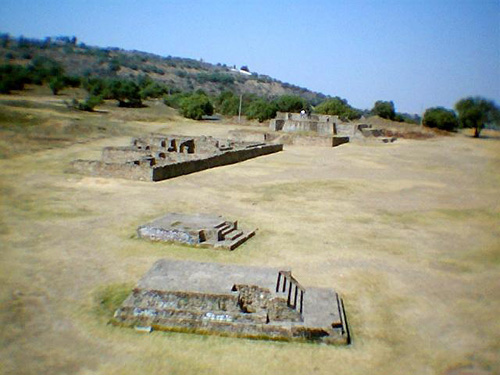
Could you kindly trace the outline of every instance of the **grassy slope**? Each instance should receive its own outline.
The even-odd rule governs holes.
[[[48,57],[61,63],[64,67],[67,74],[81,76],[85,75],[92,71],[92,76],[110,77],[115,75],[128,78],[148,74],[152,79],[166,84],[170,87],[180,89],[184,91],[193,91],[201,89],[210,94],[216,94],[228,90],[237,93],[252,93],[262,96],[280,96],[286,94],[299,95],[309,100],[317,101],[325,96],[318,93],[274,79],[266,75],[250,76],[230,71],[230,67],[185,58],[171,57],[166,58],[156,55],[138,51],[127,51],[116,48],[109,48],[87,47],[67,45],[52,45],[46,48],[41,48],[37,44],[21,48],[14,42],[6,47],[0,46],[0,64],[8,63],[13,64],[28,65],[32,59],[38,56]],[[233,77],[233,82],[222,81],[199,80],[198,74],[212,74],[214,73],[226,78]],[[110,63],[114,61],[119,62],[120,69],[115,72],[110,71]]]
[[[498,287],[500,226],[498,138],[474,139],[461,135],[422,141],[400,140],[393,144],[364,146],[349,143],[336,148],[289,147],[283,152],[158,183],[92,178],[64,173],[70,160],[77,158],[98,157],[102,146],[126,144],[131,135],[146,131],[223,136],[237,125],[192,122],[178,118],[162,106],[130,111],[107,105],[105,113],[68,112],[50,97],[36,93],[24,97],[0,99],[2,115],[15,113],[24,102],[20,116],[34,116],[17,122],[25,130],[5,129],[10,121],[1,121],[0,140],[5,143],[9,131],[35,136],[53,121],[81,121],[92,131],[72,133],[62,144],[55,127],[47,133],[50,137],[39,144],[32,138],[24,144],[29,152],[18,152],[19,137],[8,142],[8,158],[0,159],[1,218],[0,302],[1,335],[0,372],[7,374],[138,374],[145,373],[198,374],[333,374],[464,374],[469,367],[479,374],[498,373],[500,291]],[[353,346],[342,348],[302,344],[291,344],[172,333],[144,334],[105,325],[115,300],[161,257],[257,265],[290,266],[301,284],[335,288],[343,295],[354,338]],[[144,242],[134,236],[136,226],[167,211],[217,213],[260,228],[257,236],[232,253]]]

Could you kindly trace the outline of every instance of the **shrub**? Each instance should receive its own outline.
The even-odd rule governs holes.
[[[306,100],[299,96],[293,95],[283,95],[276,100],[275,103],[277,110],[283,112],[299,112],[302,110],[309,110],[310,107]]]
[[[325,100],[315,108],[315,112],[320,114],[333,115],[339,116],[340,119],[344,121],[349,120],[357,119],[361,117],[361,113],[359,110],[355,109],[348,104],[347,100],[336,97],[334,98]]]
[[[0,93],[8,94],[13,90],[22,90],[25,84],[29,82],[28,73],[24,67],[16,65],[7,64],[0,66]]]
[[[424,114],[423,120],[423,124],[428,127],[451,131],[457,128],[458,124],[458,120],[456,114],[451,110],[441,107],[434,107],[426,110]]]
[[[73,99],[71,104],[69,106],[76,109],[84,111],[93,112],[96,106],[103,103],[104,102],[102,97],[98,96],[90,95],[85,101],[81,102],[75,99]]]
[[[28,69],[30,79],[32,83],[37,84],[43,84],[44,82],[48,82],[55,77],[64,76],[64,69],[61,64],[49,58],[42,56],[36,56],[31,62],[27,69]]]
[[[248,119],[256,119],[260,122],[276,117],[277,108],[275,103],[267,101],[261,98],[260,98],[252,102],[251,102],[245,112]]]
[[[234,116],[238,114],[239,110],[239,97],[233,93],[229,91],[224,91],[217,97],[216,102],[216,108],[218,113],[228,116]]]
[[[373,109],[371,110],[372,114],[377,115],[382,118],[393,120],[395,120],[396,113],[395,110],[394,103],[391,101],[377,101],[374,105]],[[396,121],[402,121],[401,117]]]
[[[184,98],[180,102],[180,113],[185,117],[190,118],[196,120],[201,120],[203,116],[208,115],[212,115],[214,109],[212,104],[210,100],[206,95],[199,93],[194,94]]]
[[[135,82],[131,80],[119,79],[115,79],[108,82],[104,90],[104,97],[114,99],[118,101],[120,107],[141,107],[142,103],[139,86]]]
[[[185,98],[190,96],[190,94],[188,93],[177,93],[172,95],[164,96],[163,100],[165,105],[166,105],[173,108],[179,109],[181,105],[182,100]]]

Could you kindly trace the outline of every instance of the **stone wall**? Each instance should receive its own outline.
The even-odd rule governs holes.
[[[102,153],[102,161],[91,161],[77,160],[72,163],[72,171],[94,176],[123,178],[128,179],[158,181],[191,173],[214,167],[235,163],[259,156],[281,151],[284,147],[280,144],[273,144],[238,142],[227,140],[220,140],[210,137],[193,137],[173,136],[153,134],[149,136],[134,139],[130,147],[106,147]]]
[[[311,115],[295,113],[288,113],[278,112],[275,119],[270,121],[270,130],[273,131],[296,132],[312,132],[321,135],[332,136],[336,134],[336,125],[339,121],[337,116],[323,115]]]
[[[76,160],[71,163],[70,171],[82,174],[99,177],[103,177],[126,178],[135,180],[148,181],[152,181],[152,169],[146,165],[142,165],[109,163],[105,163],[101,161],[83,160]]]
[[[279,144],[275,144],[273,145],[266,145],[240,150],[230,150],[218,155],[211,156],[197,160],[186,161],[160,166],[154,167],[152,171],[152,181],[160,181],[166,179],[188,174],[215,167],[232,164],[256,157],[280,151],[283,149],[283,145]]]
[[[122,163],[137,160],[146,156],[150,154],[148,150],[133,149],[129,147],[105,147],[102,152],[102,156],[101,161],[108,163]]]

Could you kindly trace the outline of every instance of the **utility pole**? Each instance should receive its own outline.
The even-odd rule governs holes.
[[[242,102],[242,98],[243,94],[240,94],[239,108],[238,121],[240,124],[241,120],[241,116]]]

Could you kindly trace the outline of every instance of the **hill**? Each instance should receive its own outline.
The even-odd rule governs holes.
[[[138,78],[146,75],[155,81],[165,84],[173,91],[195,91],[200,89],[211,95],[217,95],[224,91],[230,91],[236,94],[247,93],[272,98],[287,94],[301,96],[313,105],[318,104],[327,97],[323,94],[319,93],[278,80],[266,75],[245,71],[249,68],[238,69],[234,66],[229,66],[220,63],[215,65],[199,60],[169,56],[165,57],[140,51],[128,51],[118,48],[104,48],[78,43],[76,37],[61,37],[40,39],[13,38],[7,34],[1,34],[0,39],[0,64],[28,65],[33,59],[43,57],[52,59],[60,63],[68,75],[107,78]]]

